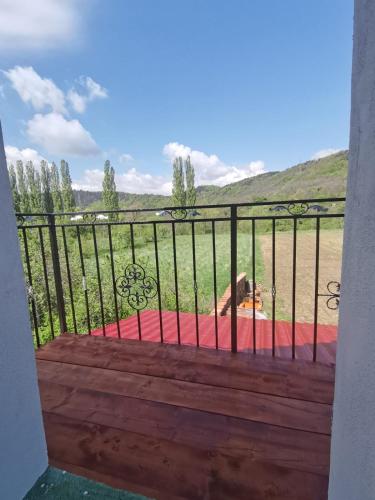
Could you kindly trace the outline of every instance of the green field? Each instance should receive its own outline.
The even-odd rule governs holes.
[[[315,230],[297,230],[296,321],[313,322],[315,265]],[[198,313],[209,314],[214,307],[213,243],[211,229],[196,220],[195,249],[197,295]],[[176,249],[179,309],[184,312],[195,312],[193,245],[190,225],[176,223]],[[293,233],[285,230],[276,232],[276,320],[291,320],[292,280],[292,255]],[[170,224],[159,224],[157,228],[157,237],[160,279],[160,297],[162,310],[176,311],[175,279],[172,232]],[[86,280],[91,329],[101,327],[103,321],[100,303],[100,292],[92,229],[81,227],[80,231]],[[66,235],[77,331],[84,334],[88,330],[85,293],[82,284],[82,271],[77,237],[75,228],[66,228]],[[105,325],[116,321],[108,232],[106,225],[96,225],[96,234],[104,320]],[[340,281],[342,229],[321,229],[319,292],[324,294],[328,281]],[[29,247],[33,277],[33,287],[37,310],[38,323],[43,341],[47,340],[51,334],[45,283],[39,245],[35,230],[29,230]],[[255,278],[262,291],[265,313],[271,318],[272,304],[271,288],[272,252],[272,238],[267,228],[259,225],[255,243]],[[135,261],[145,269],[147,275],[157,279],[155,249],[152,225],[134,226],[134,243]],[[230,239],[229,226],[224,223],[215,234],[217,294],[218,300],[230,283]],[[112,229],[113,251],[113,261],[116,279],[122,276],[127,265],[132,263],[132,249],[129,225],[113,225]],[[252,245],[250,224],[243,222],[237,239],[238,253],[237,274],[245,271],[252,280]],[[58,233],[60,258],[66,310],[69,330],[74,332],[74,326],[63,242],[60,229]],[[47,269],[52,305],[52,319],[56,333],[59,330],[52,267],[49,252],[46,244]],[[319,302],[319,323],[336,324],[337,312],[326,309],[323,297]],[[135,313],[125,298],[117,295],[119,318],[125,318]],[[148,308],[157,309],[159,305],[157,295],[149,301]],[[49,239],[46,233],[45,242]]]
[[[214,300],[213,247],[211,234],[196,234],[195,240],[197,292],[199,313],[209,313],[214,306]],[[192,235],[176,235],[176,253],[177,263],[179,307],[182,312],[195,312]],[[176,305],[172,234],[158,241],[158,249],[160,276],[161,305],[164,310],[175,310]],[[219,299],[230,282],[230,233],[218,233],[216,237],[216,262],[217,294]],[[103,233],[102,238],[98,238],[100,265],[104,300],[107,313],[106,322],[114,321],[115,317],[111,313],[114,309],[108,243],[107,239]],[[98,284],[95,258],[88,239],[85,243],[85,265],[89,284],[90,303],[94,316],[96,326],[100,325],[100,310],[97,298]],[[121,227],[118,232],[114,231],[114,256],[116,277],[122,275],[127,264],[132,263],[131,245],[123,245],[121,235],[125,229]],[[150,242],[141,245],[136,240],[135,261],[143,266],[149,276],[157,278],[154,242]],[[251,237],[245,233],[239,233],[238,238],[238,272],[252,273]],[[259,243],[256,243],[256,278],[263,281],[264,272],[262,256],[260,250]],[[125,317],[135,312],[128,308],[126,299],[118,298],[121,317]],[[149,307],[158,308],[158,301],[156,297],[150,301]],[[78,299],[80,305],[83,301],[83,294],[79,292]],[[80,274],[78,268],[75,275]]]
[[[213,242],[211,233],[199,232],[199,222],[195,239],[197,296],[199,313],[210,313],[214,306]],[[185,312],[195,312],[192,238],[191,234],[178,234],[180,228],[176,225],[176,248],[179,308]],[[171,228],[167,227],[167,232],[159,228],[157,234],[160,277],[160,292],[162,310],[176,310],[175,280],[173,256],[173,244]],[[96,328],[102,326],[102,314],[99,295],[99,283],[94,248],[92,230],[80,228],[87,288],[91,328]],[[69,228],[66,232],[74,305],[78,332],[84,333],[88,331],[85,296],[82,284],[82,272],[79,255],[78,244],[75,230]],[[107,227],[103,226],[96,226],[96,233],[103,302],[104,323],[113,323],[116,318]],[[50,335],[50,329],[44,279],[37,240],[31,245],[33,281],[42,338],[48,339]],[[230,235],[228,231],[215,233],[217,293],[218,300],[230,283]],[[129,226],[112,226],[113,256],[116,278],[124,274],[125,267],[132,262]],[[148,275],[157,278],[154,240],[151,232],[145,233],[145,225],[135,235],[135,261],[143,267]],[[250,231],[238,233],[238,273],[245,272],[252,277],[252,240]],[[74,325],[68,283],[67,269],[62,238],[59,232],[59,248],[66,309],[69,330],[73,331]],[[264,268],[258,237],[255,243],[256,281],[264,281]],[[52,301],[53,323],[57,332],[58,330],[52,268],[48,258],[48,271]],[[135,312],[127,304],[127,299],[117,295],[119,316],[124,319]],[[148,308],[158,308],[158,296],[149,301]]]

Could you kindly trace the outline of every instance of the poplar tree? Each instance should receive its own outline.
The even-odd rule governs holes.
[[[11,189],[12,193],[13,201],[15,212],[19,212],[20,210],[20,196],[18,191],[17,182],[16,172],[13,164],[11,164],[8,170]]]
[[[18,185],[18,189],[20,197],[20,211],[24,213],[28,213],[31,211],[30,202],[29,196],[27,188],[27,183],[23,163],[20,159],[16,163],[17,181]]]
[[[185,166],[186,188],[186,206],[194,206],[196,202],[195,176],[194,166],[191,163],[190,156],[188,156],[185,162]]]
[[[63,212],[63,203],[60,184],[60,180],[58,168],[54,162],[52,162],[50,172],[50,185],[53,203],[55,213],[56,212]]]
[[[41,160],[41,171],[40,178],[41,182],[42,202],[42,211],[46,213],[52,213],[54,210],[53,200],[51,190],[51,177],[49,168],[48,164],[45,160]]]
[[[172,193],[172,200],[173,206],[186,206],[186,198],[185,183],[184,174],[183,161],[181,157],[179,157],[174,159],[173,166],[173,170]]]
[[[75,204],[74,195],[72,187],[72,183],[70,175],[69,166],[65,160],[61,160],[61,165],[60,169],[61,177],[61,192],[62,196],[63,208],[65,212],[71,212],[75,210]]]
[[[35,210],[41,211],[42,209],[42,194],[41,177],[39,172],[36,168],[35,171],[35,199],[36,203]]]
[[[119,210],[119,200],[115,180],[115,171],[113,166],[111,166],[110,161],[106,159],[104,166],[104,175],[102,187],[102,199],[104,206],[106,210]]]
[[[42,207],[41,206],[41,192],[40,177],[38,172],[36,172],[34,165],[32,161],[28,161],[26,164],[26,174],[27,186],[29,197],[30,208],[32,212],[40,212]]]

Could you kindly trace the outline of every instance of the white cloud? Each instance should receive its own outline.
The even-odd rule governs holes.
[[[122,173],[116,173],[115,180],[118,191],[138,194],[142,193],[161,194],[170,195],[172,187],[171,182],[161,176],[157,176],[137,171],[134,167]],[[73,186],[74,189],[80,189],[92,191],[102,191],[103,174],[103,170],[95,169],[91,170],[86,170],[82,179],[74,181]]]
[[[82,35],[81,14],[84,6],[80,0],[0,0],[0,51],[4,52],[31,51],[38,51],[64,47],[69,43],[76,40],[78,35]]]
[[[43,114],[36,114],[27,124],[27,134],[31,142],[40,145],[47,151],[52,154],[61,155],[84,156],[93,156],[99,154],[100,150],[90,134],[77,119],[69,120],[60,114],[56,113]]]
[[[74,110],[78,113],[82,113],[85,111],[86,107],[86,97],[77,93],[74,89],[70,89],[67,94],[67,98],[71,105]]]
[[[36,111],[42,111],[48,108],[57,113],[67,114],[66,103],[67,100],[70,104],[75,112],[82,113],[86,110],[87,103],[97,99],[108,98],[108,91],[91,78],[82,76],[77,81],[80,89],[79,93],[75,88],[71,88],[66,95],[51,79],[43,78],[31,67],[14,66],[16,67],[3,72],[8,79],[23,102],[30,103]]]
[[[38,153],[35,149],[28,148],[20,149],[14,146],[7,145],[5,148],[5,152],[8,165],[12,164],[15,165],[18,159],[24,162],[31,161],[35,162],[38,166],[41,160],[45,160],[45,158]]]
[[[88,92],[88,96],[89,100],[92,100],[96,98],[104,98],[108,97],[108,93],[106,89],[89,77],[81,77],[80,80],[81,84],[87,88]]]
[[[29,103],[37,111],[52,110],[45,114],[37,113],[27,123],[27,135],[31,142],[40,146],[50,153],[64,155],[87,156],[97,155],[100,151],[93,138],[77,119],[66,119],[63,114],[68,114],[66,104],[68,100],[76,111],[81,112],[85,110],[87,102],[100,98],[107,97],[107,91],[90,77],[82,77],[78,80],[85,91],[84,95],[79,94],[71,89],[66,98],[64,93],[52,80],[42,77],[31,67],[14,66],[16,67],[3,72],[24,103]]]
[[[23,102],[31,104],[35,110],[40,111],[44,110],[46,107],[50,107],[54,112],[61,113],[66,113],[65,100],[65,96],[61,89],[59,89],[51,79],[43,78],[31,67],[27,67],[15,66],[14,68],[4,72],[5,75],[9,80]]]
[[[184,158],[190,156],[195,169],[196,179],[196,185],[209,184],[213,184],[221,186],[263,173],[265,173],[264,162],[260,161],[255,161],[243,166],[227,165],[215,155],[208,155],[203,152],[193,150],[187,146],[177,143],[170,143],[164,146],[163,151],[164,155],[172,162],[175,157],[180,156]],[[119,191],[133,193],[146,193],[170,195],[172,190],[171,176],[167,178],[163,176],[140,172],[135,168],[131,168],[122,173],[116,173],[115,181]],[[92,191],[102,190],[103,175],[103,171],[99,169],[93,169],[91,170],[86,170],[82,179],[74,182],[75,189],[82,189]],[[121,155],[123,163],[132,160],[131,156],[127,154]]]
[[[326,148],[328,149],[323,149],[318,151],[312,156],[312,160],[317,160],[334,154],[339,152],[341,150],[332,148]]]
[[[131,154],[124,153],[119,156],[119,162],[122,163],[127,163],[133,161],[134,159]]]
[[[264,162],[259,160],[250,162],[246,165],[229,165],[225,163],[216,155],[208,155],[202,151],[194,150],[187,146],[176,142],[172,142],[165,145],[163,149],[163,154],[172,162],[176,157],[180,156],[183,158],[190,156],[193,165],[195,169],[196,185],[213,184],[221,186],[261,174],[266,172]]]
[[[108,97],[108,93],[106,89],[89,77],[80,77],[78,83],[84,93],[78,92],[74,88],[70,89],[67,95],[67,98],[70,103],[75,111],[79,113],[83,113],[85,111],[87,103],[92,101],[96,99],[102,99]]]

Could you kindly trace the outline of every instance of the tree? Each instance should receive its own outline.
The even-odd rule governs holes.
[[[51,177],[50,170],[48,164],[45,160],[41,160],[41,172],[40,176],[42,189],[41,188],[42,196],[42,211],[48,213],[52,213],[54,210],[53,200],[51,190]]]
[[[13,164],[11,164],[8,171],[13,200],[14,208],[16,212],[20,212],[20,196],[18,191],[17,182],[17,178],[15,169]]]
[[[60,183],[60,178],[58,169],[55,163],[52,162],[50,173],[50,185],[53,203],[55,213],[56,212],[63,212],[63,203],[61,190]]]
[[[23,163],[20,159],[16,163],[17,181],[18,185],[18,189],[20,197],[20,208],[21,212],[25,213],[29,213],[31,209],[30,204],[29,196],[27,188],[27,183]]]
[[[119,210],[119,203],[118,194],[116,189],[115,176],[115,171],[109,160],[106,160],[104,166],[104,174],[102,195],[102,199],[104,206],[106,210]]]
[[[186,189],[186,206],[194,206],[196,202],[195,176],[194,166],[192,165],[190,159],[189,155],[185,161],[185,167]]]
[[[186,198],[185,183],[184,174],[183,161],[181,157],[179,157],[174,159],[173,166],[173,170],[172,193],[172,200],[173,206],[186,206]]]
[[[36,168],[35,171],[35,194],[36,206],[35,210],[41,211],[42,209],[42,194],[41,177],[39,172]]]
[[[61,160],[61,166],[60,170],[61,176],[61,191],[63,204],[63,208],[65,212],[71,212],[75,210],[75,204],[74,195],[72,187],[72,183],[70,175],[69,166],[65,160]]]
[[[28,161],[26,164],[26,176],[28,193],[29,197],[30,209],[33,212],[40,212],[42,207],[41,206],[41,190],[40,177],[38,172],[36,172],[34,165],[32,161]]]

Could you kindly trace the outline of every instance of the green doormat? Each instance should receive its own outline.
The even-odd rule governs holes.
[[[25,497],[24,500],[37,500],[41,499],[52,500],[67,500],[86,499],[105,500],[103,499],[114,500],[148,500],[144,496],[112,488],[103,484],[51,467],[49,467],[32,488]]]

